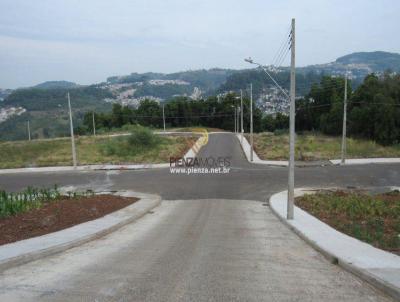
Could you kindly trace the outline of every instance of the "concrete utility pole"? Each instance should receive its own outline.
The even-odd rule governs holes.
[[[72,116],[72,112],[70,100],[70,96],[69,91],[67,94],[69,110],[70,124],[71,143],[72,151],[73,165],[75,169],[77,166],[76,153],[74,136],[73,125]]]
[[[236,112],[237,109],[236,106],[234,106],[234,129],[235,135],[237,133],[237,129],[236,128],[237,125],[236,120],[236,115],[237,117]]]
[[[253,161],[253,151],[254,147],[253,134],[253,87],[251,82],[250,87],[250,143],[251,147],[250,154],[250,160]]]
[[[288,185],[287,213],[287,219],[294,219],[294,177],[295,155],[295,20],[293,17],[291,24],[291,60],[290,83],[290,132],[289,155],[289,162]]]
[[[237,119],[236,117],[237,125],[237,134],[239,134],[240,122],[240,106],[237,106]]]
[[[164,133],[166,130],[165,115],[165,108],[163,107],[165,107],[164,103],[162,107],[163,119],[163,123]]]
[[[92,114],[92,118],[93,128],[93,135],[96,136],[96,132],[95,119],[95,115],[93,110]]]
[[[347,120],[347,75],[345,75],[344,97],[344,103],[343,122],[342,140],[341,153],[341,164],[344,165],[345,163],[347,147],[346,140]]]
[[[28,138],[29,141],[31,141],[31,135],[30,126],[30,122],[28,119],[27,124]]]
[[[244,128],[243,123],[243,93],[242,89],[240,90],[241,94],[241,106],[240,104],[241,108],[240,106],[241,110],[241,143],[243,143]]]

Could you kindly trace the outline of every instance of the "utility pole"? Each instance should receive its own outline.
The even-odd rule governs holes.
[[[253,151],[254,147],[253,134],[253,87],[251,82],[250,87],[250,143],[251,147],[250,154],[250,161],[253,162]]]
[[[31,141],[31,135],[30,126],[30,122],[28,119],[27,124],[28,136],[28,140]]]
[[[343,122],[342,140],[341,153],[341,164],[343,165],[345,164],[346,154],[347,149],[346,151],[347,146],[346,141],[347,115],[347,73],[345,76],[344,96],[344,103]]]
[[[237,106],[237,119],[236,117],[237,125],[237,134],[239,134],[240,122],[240,106]]]
[[[73,127],[72,114],[70,99],[70,96],[69,91],[67,94],[69,110],[70,124],[71,143],[72,151],[73,165],[75,169],[77,166],[76,153],[75,144]]]
[[[234,129],[235,135],[237,131],[235,130],[237,130],[236,127],[237,123],[236,122],[236,118],[237,114],[236,116],[236,111],[237,109],[235,105],[234,108]]]
[[[95,119],[95,115],[93,110],[92,114],[92,118],[93,128],[93,135],[96,136],[96,132]]]
[[[241,94],[241,143],[243,143],[244,128],[243,125],[243,93],[242,89],[240,90]]]
[[[290,132],[289,155],[289,162],[288,185],[287,213],[287,219],[294,219],[294,176],[295,154],[295,20],[293,17],[291,24],[291,60],[290,83]]]
[[[164,133],[166,130],[165,115],[165,108],[163,107],[165,107],[164,103],[162,107],[163,119],[163,123]]]

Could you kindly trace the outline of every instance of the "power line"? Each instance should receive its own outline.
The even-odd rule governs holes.
[[[291,31],[291,27],[289,26],[283,39],[283,40],[280,45],[277,52],[274,57],[272,63],[272,65],[276,66],[276,64],[275,64],[278,60],[278,59],[281,55],[285,48],[285,45],[287,48],[289,37],[290,37],[289,35]]]
[[[276,66],[278,67],[275,67],[279,69],[282,65],[284,61],[286,58],[286,57],[290,50],[290,45],[288,45],[288,46],[278,62],[277,61],[275,66]],[[288,41],[290,44],[290,39]]]

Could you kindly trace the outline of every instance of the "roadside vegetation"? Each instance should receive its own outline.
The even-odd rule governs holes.
[[[383,194],[373,195],[358,192],[328,191],[322,191],[315,194],[305,195],[296,199],[296,205],[338,230],[346,234],[385,250],[387,250],[400,255],[400,191],[394,191]]]
[[[304,161],[321,160],[338,159],[341,155],[341,137],[337,136],[330,136],[318,133],[305,132],[305,133],[296,135],[296,152],[295,154],[296,160]],[[266,132],[264,133],[254,134],[254,147],[257,154],[261,159],[268,160],[288,160],[289,137],[286,131],[277,131],[274,133]],[[347,138],[347,158],[354,158],[389,157],[400,157],[400,144],[389,146],[383,146],[373,141],[364,139]],[[249,139],[248,135],[245,136]]]
[[[0,218],[2,218],[18,214],[19,213],[28,211],[32,209],[41,207],[44,202],[49,202],[58,199],[61,195],[56,186],[54,189],[37,189],[28,187],[25,191],[18,193],[8,193],[5,191],[0,191]]]
[[[130,124],[126,124],[121,127],[117,128],[104,128],[96,129],[96,135],[99,136],[107,135],[112,134],[128,134],[136,129],[137,129],[138,125]],[[207,132],[228,132],[227,130],[219,129],[221,128],[201,127],[166,127],[166,132],[202,132],[199,130],[207,130]],[[155,132],[160,132],[158,133],[163,134],[164,131],[163,127],[161,128],[145,127]],[[92,135],[92,133],[87,131],[87,135]]]
[[[191,137],[163,136],[156,135],[150,130],[141,126],[130,127],[129,135],[109,137],[111,136],[85,136],[76,138],[76,143],[78,163],[82,165],[91,164],[116,164],[139,163],[157,163],[168,162],[170,157],[176,157],[183,156],[188,149],[192,146],[197,138]],[[71,145],[69,137],[60,139],[7,142],[0,143],[0,168],[34,167],[47,166],[60,166],[72,164],[71,153]]]
[[[22,192],[14,193],[9,193],[4,191],[0,191],[0,245],[9,243],[42,235],[64,229],[74,225],[95,219],[125,207],[137,201],[138,199],[105,194],[97,195],[91,191],[81,192],[71,192],[63,194],[56,188],[48,189],[29,188]]]

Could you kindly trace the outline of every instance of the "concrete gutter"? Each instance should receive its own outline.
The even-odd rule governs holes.
[[[253,154],[253,162],[250,161],[250,152],[251,148],[249,142],[244,135],[242,143],[241,134],[236,134],[237,139],[238,138],[247,159],[250,163],[270,165],[273,166],[279,166],[288,167],[288,161],[261,160],[254,150]],[[400,163],[400,158],[361,158],[359,159],[346,159],[345,164],[346,165],[374,164]],[[321,161],[312,161],[308,162],[304,161],[296,161],[296,166],[299,167],[316,166],[337,165],[341,165],[341,159],[331,159],[333,160]]]
[[[140,200],[124,208],[97,219],[76,225],[66,229],[52,233],[0,246],[0,271],[61,252],[99,238],[108,234],[140,218],[156,207],[161,204],[161,197],[157,195],[140,193],[131,191],[118,191],[116,192],[101,192],[101,194],[114,194],[126,197],[135,197],[140,198]]]
[[[400,257],[394,254],[381,250],[354,238],[341,233],[299,208],[295,207],[293,220],[286,220],[287,191],[283,191],[272,196],[269,201],[272,211],[291,229],[314,248],[320,252],[332,262],[363,279],[396,299],[400,299]],[[316,189],[295,189],[295,197],[316,192]]]
[[[63,166],[43,167],[21,168],[4,169],[0,169],[0,174],[28,173],[49,172],[62,172],[85,171],[108,170],[133,170],[152,169],[169,168],[171,163],[163,163],[153,164],[138,164],[116,165],[109,164],[87,165],[83,165],[75,167],[71,166]],[[195,157],[199,151],[201,147],[201,136],[192,147],[192,148],[188,150],[184,157]]]

